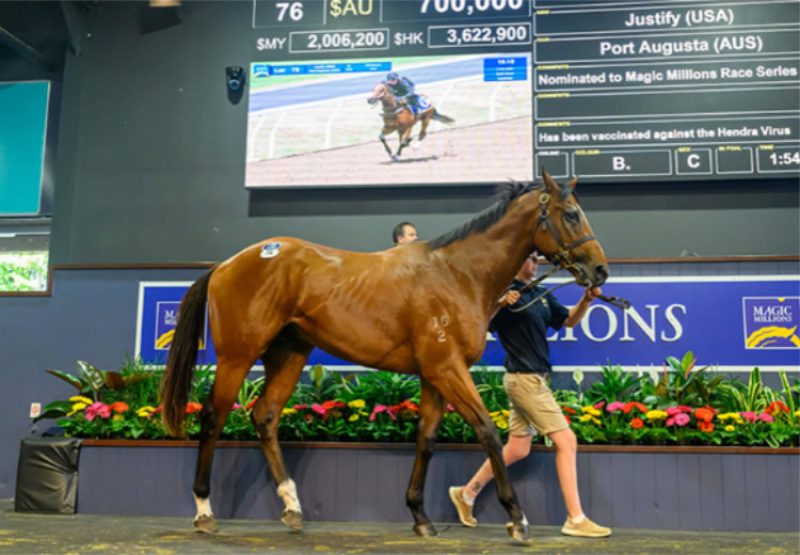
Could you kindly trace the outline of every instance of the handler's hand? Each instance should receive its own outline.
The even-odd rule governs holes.
[[[520,292],[515,290],[508,290],[499,300],[499,305],[502,307],[510,306],[514,304],[519,300],[520,296]]]
[[[602,294],[601,288],[597,287],[590,287],[585,289],[584,295],[584,299],[589,303]]]

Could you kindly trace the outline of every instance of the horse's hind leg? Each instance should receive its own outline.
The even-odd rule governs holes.
[[[250,359],[231,359],[219,356],[216,377],[209,398],[204,405],[201,416],[200,444],[193,491],[198,513],[193,522],[198,531],[210,533],[216,532],[217,527],[209,501],[210,483],[214,447],[243,382],[253,363]]]
[[[433,116],[432,110],[423,116],[421,124],[421,129],[418,137],[418,141],[422,141],[426,137],[427,131]]]
[[[277,493],[282,499],[285,506],[281,520],[294,531],[302,530],[302,511],[294,483],[286,469],[278,439],[278,427],[283,408],[293,391],[312,348],[311,345],[284,332],[272,344],[262,359],[265,369],[265,382],[264,393],[255,404],[251,417],[261,442],[264,453],[274,480],[277,485]]]
[[[414,530],[417,535],[424,536],[436,536],[437,532],[424,510],[423,493],[428,465],[434,449],[445,404],[443,396],[426,380],[421,380],[421,392],[416,457],[406,496],[407,505],[411,511],[415,521]]]

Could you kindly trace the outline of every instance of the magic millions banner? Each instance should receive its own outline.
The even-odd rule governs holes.
[[[555,371],[594,370],[610,362],[631,369],[660,366],[667,356],[681,356],[687,351],[693,351],[700,365],[713,365],[721,371],[748,371],[757,365],[764,371],[800,371],[800,276],[694,276],[690,277],[630,277],[611,279],[603,288],[604,294],[624,297],[631,301],[632,307],[625,311],[598,301],[592,304],[582,322],[577,327],[552,330],[548,338]],[[136,353],[148,364],[164,364],[171,343],[179,304],[190,283],[181,282],[140,282]],[[487,346],[479,364],[490,367],[502,367],[505,354],[499,343],[491,334],[487,334]],[[309,365],[322,364],[331,368],[354,368],[351,364],[316,349],[309,358]],[[199,364],[215,364],[211,333],[206,324],[201,341]],[[583,292],[578,286],[567,286],[554,294],[566,306],[575,305]],[[551,280],[546,285],[558,284],[560,280]]]

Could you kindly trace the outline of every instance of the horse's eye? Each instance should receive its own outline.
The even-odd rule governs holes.
[[[579,212],[575,211],[568,211],[564,213],[564,217],[567,222],[574,225],[580,223],[580,216]]]

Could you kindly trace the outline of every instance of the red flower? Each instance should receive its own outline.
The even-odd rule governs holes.
[[[315,403],[311,405],[311,410],[315,412],[324,417],[327,415],[327,410],[324,406],[317,403]]]
[[[328,410],[345,407],[345,403],[337,400],[330,400],[322,403],[322,407],[327,411]]]
[[[568,414],[564,414],[564,416],[568,424],[571,425],[572,423],[572,421]]]
[[[715,415],[713,411],[708,409],[709,408],[699,408],[694,410],[694,415],[696,419],[705,423],[710,423],[714,419]]]
[[[788,406],[780,400],[775,400],[768,405],[764,412],[773,416],[777,416],[778,412],[786,412],[786,413],[790,412]]]
[[[645,413],[649,410],[643,403],[633,401],[624,404],[623,411],[626,414],[630,413],[634,408],[638,409],[640,412]]]
[[[307,404],[295,404],[292,408],[299,411],[302,410],[304,410],[309,407],[308,406]]]
[[[713,431],[714,429],[714,424],[710,422],[700,422],[699,427],[700,430],[704,432],[709,433]]]
[[[190,414],[198,412],[203,408],[201,403],[195,402],[188,402],[185,409],[186,414]]]
[[[258,400],[258,398],[257,398],[248,402],[245,407],[246,410],[251,410]]]
[[[129,406],[124,402],[122,402],[118,401],[110,405],[110,407],[113,412],[120,413],[120,414],[128,411],[129,410]]]
[[[577,414],[577,411],[576,410],[572,408],[567,406],[563,406],[562,409],[565,413],[571,414],[573,415]]]
[[[602,410],[605,404],[605,401],[601,401],[594,404],[593,407],[598,410]]]
[[[638,417],[637,417],[632,420],[630,424],[632,428],[637,429],[641,429],[644,425],[644,423],[642,419]]]

